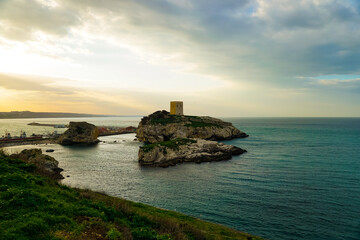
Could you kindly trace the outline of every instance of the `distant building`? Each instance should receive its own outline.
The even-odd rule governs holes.
[[[21,138],[26,138],[27,136],[25,131],[23,132],[21,132],[20,137]]]
[[[183,115],[183,102],[181,101],[171,101],[170,104],[170,114],[175,115]]]

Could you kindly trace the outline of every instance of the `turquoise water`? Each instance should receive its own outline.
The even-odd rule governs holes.
[[[353,239],[360,240],[360,118],[303,118],[232,118],[224,120],[230,121],[237,127],[249,134],[250,138],[233,140],[224,142],[247,149],[248,153],[234,157],[231,161],[196,164],[189,163],[167,168],[142,168],[137,163],[137,151],[141,143],[133,141],[134,134],[104,137],[100,138],[106,142],[94,147],[83,148],[77,147],[64,147],[55,145],[39,146],[44,149],[52,148],[56,151],[50,154],[60,162],[60,167],[65,168],[63,183],[72,186],[88,188],[131,200],[181,212],[207,220],[219,223],[269,239]],[[88,122],[97,121],[105,124],[111,121],[118,126],[134,125],[140,119],[92,119]],[[22,146],[8,149],[8,151],[18,151]]]

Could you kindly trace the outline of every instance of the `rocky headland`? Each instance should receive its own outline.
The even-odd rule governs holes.
[[[15,159],[19,159],[25,162],[30,164],[34,164],[36,167],[36,171],[41,174],[49,177],[53,179],[63,179],[64,177],[59,173],[63,171],[63,169],[58,167],[59,162],[54,158],[48,155],[44,154],[43,154],[41,149],[25,149],[19,153],[10,155],[10,158]]]
[[[68,130],[63,133],[58,139],[57,142],[62,145],[92,145],[101,142],[97,139],[99,135],[99,129],[95,125],[85,122],[70,122],[69,125]]]
[[[137,136],[138,140],[147,144],[140,148],[138,155],[140,165],[148,166],[165,167],[171,166],[185,162],[197,162],[195,163],[214,161],[218,161],[231,159],[232,155],[238,155],[247,151],[237,147],[216,142],[218,140],[225,140],[248,137],[247,134],[234,127],[231,123],[222,121],[222,120],[210,117],[191,116],[181,115],[172,115],[168,112],[164,110],[155,112],[147,117],[142,118],[137,129]]]

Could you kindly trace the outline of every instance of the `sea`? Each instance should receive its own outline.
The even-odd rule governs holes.
[[[360,118],[224,118],[223,120],[232,122],[234,126],[249,134],[249,138],[229,140],[223,142],[247,149],[247,153],[234,157],[228,161],[195,164],[187,163],[167,168],[139,167],[137,160],[138,149],[142,144],[134,140],[135,134],[118,135],[99,138],[104,142],[92,147],[68,147],[56,145],[18,146],[5,149],[10,153],[26,148],[54,149],[54,153],[47,153],[59,160],[59,166],[64,169],[62,183],[70,186],[89,189],[106,193],[110,195],[148,204],[162,208],[176,211],[209,221],[217,223],[268,239],[309,240],[360,240]],[[57,119],[26,119],[0,120],[0,133],[7,131],[18,136],[21,130],[31,133],[50,133],[56,130],[60,132],[65,130],[48,127],[27,126],[31,122],[66,124],[70,121],[86,121],[97,125],[114,126],[137,126],[141,117],[111,117],[107,118]]]

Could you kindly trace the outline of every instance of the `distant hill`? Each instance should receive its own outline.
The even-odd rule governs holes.
[[[103,115],[89,114],[71,113],[51,112],[41,112],[21,111],[13,111],[9,112],[0,112],[0,119],[8,119],[29,118],[67,118],[88,117],[107,117],[116,116],[114,115]]]

